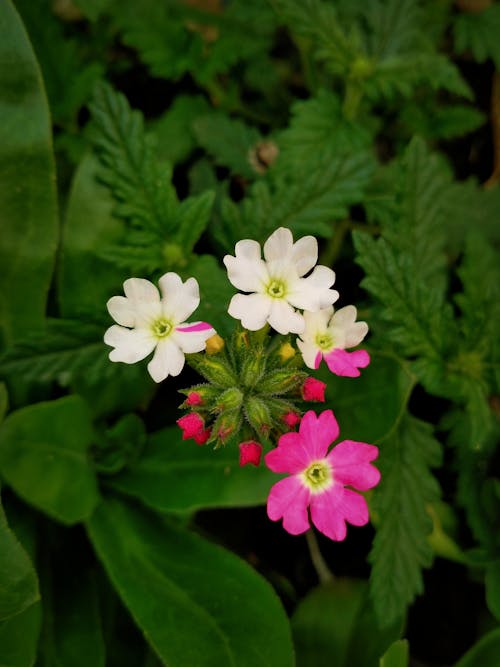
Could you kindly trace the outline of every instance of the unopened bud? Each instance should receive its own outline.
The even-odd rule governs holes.
[[[301,418],[297,413],[290,411],[281,416],[281,420],[291,429],[295,427],[301,420]]]
[[[260,380],[265,369],[266,361],[263,350],[260,346],[257,350],[250,350],[243,362],[240,374],[241,381],[244,387],[251,388],[257,385]]]
[[[282,361],[285,362],[294,357],[296,352],[293,346],[288,342],[286,342],[279,348],[278,353]]]
[[[226,410],[230,410],[239,409],[241,405],[243,398],[243,393],[236,387],[231,387],[220,394],[216,402],[214,407],[214,411],[221,412]]]
[[[211,434],[211,430],[212,429],[208,428],[200,431],[196,434],[193,437],[194,441],[199,445],[204,445],[208,440]]]
[[[223,412],[218,416],[213,425],[211,434],[210,441],[216,441],[216,446],[225,445],[230,438],[239,430],[241,422],[240,410],[228,410]]]
[[[204,420],[196,413],[192,412],[192,413],[185,415],[177,420],[176,424],[177,423],[183,432],[182,439],[189,439],[194,437],[204,429]]]
[[[284,368],[275,370],[268,372],[260,383],[259,381],[259,392],[263,394],[273,394],[277,395],[284,394],[299,388],[307,377],[307,373],[294,369]]]
[[[259,466],[262,452],[262,445],[254,441],[247,441],[239,444],[240,455],[239,456],[239,462],[240,466],[245,466],[243,465],[250,464],[255,466]]]
[[[193,354],[188,357],[188,364],[193,368],[210,382],[215,385],[222,388],[228,388],[237,384],[237,379],[229,364],[224,358],[218,357],[217,358],[199,354]]]
[[[198,392],[194,392],[194,391],[189,393],[185,402],[186,406],[193,406],[200,405],[204,402],[201,396]]]
[[[312,377],[308,377],[304,382],[301,390],[302,396],[305,401],[310,401],[325,402],[325,390],[327,385],[323,382]]]
[[[206,343],[205,350],[208,355],[213,355],[218,353],[224,348],[225,344],[224,340],[219,334],[215,334],[207,339]]]
[[[270,411],[265,401],[257,396],[250,396],[247,400],[244,408],[246,416],[251,426],[260,434],[267,435],[271,429],[272,421]]]

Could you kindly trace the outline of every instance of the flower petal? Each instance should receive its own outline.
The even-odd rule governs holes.
[[[286,258],[292,255],[293,245],[293,237],[292,233],[288,228],[280,227],[274,231],[264,244],[264,258],[269,262]]]
[[[235,251],[235,256],[227,255],[222,259],[226,267],[229,280],[236,288],[246,292],[257,292],[261,291],[262,286],[268,279],[268,274],[266,264],[261,258],[261,251],[259,242],[247,239],[236,242]]]
[[[334,479],[345,485],[349,485],[360,491],[365,491],[372,488],[378,484],[381,476],[379,470],[374,466],[369,463],[377,458],[379,451],[376,446],[354,441],[345,440],[335,446],[326,458],[332,466],[333,470]]]
[[[252,294],[248,295],[236,294],[232,298],[227,312],[233,317],[240,320],[243,327],[250,330],[255,331],[261,329],[266,323],[271,307],[271,298],[260,294]]]
[[[182,370],[185,361],[184,354],[174,341],[170,337],[158,342],[153,358],[148,365],[148,371],[155,382],[160,382],[165,379],[168,375],[177,376]]]
[[[127,298],[134,302],[160,302],[160,295],[155,285],[146,279],[138,278],[130,278],[125,281],[123,285],[125,294]]]
[[[328,447],[339,435],[339,427],[332,410],[325,410],[317,416],[314,411],[310,410],[303,417],[299,429],[299,433],[304,442],[307,449],[311,456],[311,460],[324,458],[326,454]]]
[[[184,284],[179,275],[173,272],[168,272],[162,276],[159,280],[160,289],[162,294],[162,310],[165,317],[174,324],[178,324],[185,321],[196,309],[200,303],[199,286],[197,280],[192,277],[188,278]]]
[[[339,298],[339,293],[335,290],[329,289],[335,280],[335,273],[329,268],[322,266],[316,266],[312,273],[308,277],[297,280],[294,285],[287,298],[293,306],[302,309],[315,312],[331,305]]]
[[[335,484],[322,493],[314,494],[311,498],[311,519],[317,529],[332,540],[340,541],[346,538],[346,521],[357,526],[365,525],[370,520],[366,500],[360,495],[348,489],[343,488],[340,484]]]
[[[110,352],[109,357],[111,361],[120,362],[130,364],[135,363],[143,359],[150,354],[155,347],[157,342],[150,332],[144,329],[128,329],[117,325],[113,325],[105,331],[104,340],[105,343],[115,348]]]
[[[184,353],[192,353],[199,352],[205,349],[206,345],[206,340],[215,334],[215,330],[210,327],[200,331],[180,331],[178,327],[172,334],[171,338]]]
[[[345,350],[339,349],[335,349],[325,355],[324,358],[330,371],[338,376],[351,377],[357,377],[361,374],[358,368],[365,368],[370,362],[370,357],[367,351],[363,350],[359,350],[350,353]]]
[[[267,319],[271,327],[272,327],[279,333],[284,335],[288,333],[301,333],[304,329],[305,324],[302,314],[296,312],[285,300],[279,299],[272,299],[271,304],[270,313]]]
[[[265,462],[267,467],[274,472],[279,473],[287,473],[294,474],[303,471],[313,459],[304,442],[299,433],[294,432],[290,432],[282,435],[279,439],[277,447],[269,452],[265,456]]]
[[[312,369],[317,368],[316,364],[318,351],[318,347],[308,342],[304,342],[298,338],[296,340],[297,345],[299,348],[303,357],[304,362],[306,366]]]
[[[290,533],[294,535],[300,534],[309,529],[309,523],[307,509],[310,496],[310,492],[296,476],[283,479],[278,482],[271,488],[267,503],[267,512],[268,516],[271,520],[276,521],[283,517],[283,527]]]
[[[355,307],[351,305],[336,311],[331,320],[330,325],[333,335],[336,340],[340,337],[336,333],[342,331],[343,347],[348,348],[354,347],[360,343],[365,337],[368,332],[368,327],[367,323],[362,321],[356,322],[356,318],[357,312]]]
[[[306,324],[304,332],[299,336],[305,341],[314,342],[318,334],[322,334],[327,332],[329,322],[334,311],[333,306],[328,307],[314,312],[305,310],[303,314]]]
[[[318,244],[316,238],[310,235],[301,238],[293,245],[292,254],[293,261],[296,267],[299,276],[303,276],[308,272],[316,265],[318,258]]]
[[[136,310],[130,300],[122,296],[113,296],[108,300],[107,305],[108,311],[115,321],[120,325],[127,327],[134,327],[136,322]]]

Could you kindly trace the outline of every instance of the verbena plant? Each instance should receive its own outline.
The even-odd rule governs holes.
[[[119,0],[0,0],[0,213],[1,217],[0,382],[0,666],[5,667],[156,667],[290,667],[404,667],[410,664],[498,667],[500,657],[500,478],[498,450],[500,399],[500,189],[500,6],[486,1],[348,0]],[[452,645],[439,616],[458,615]],[[456,595],[465,586],[473,601]],[[343,441],[330,449],[340,429]]]

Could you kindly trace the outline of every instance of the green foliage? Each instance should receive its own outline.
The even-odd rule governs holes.
[[[496,628],[485,635],[456,663],[454,667],[476,667],[479,665],[486,667],[493,667],[497,664],[500,647],[500,629]]]
[[[162,660],[174,667],[197,667],[202,662],[206,667],[238,664],[242,667],[253,667],[257,664],[275,667],[292,667],[293,651],[286,617],[277,597],[267,583],[234,555],[175,525],[114,500],[101,504],[87,524],[89,536],[115,587]],[[252,631],[252,641],[248,641],[249,627]]]
[[[486,593],[486,599],[490,610],[497,620],[500,620],[500,561],[497,561],[488,566],[485,579]]]
[[[408,667],[409,661],[409,649],[407,640],[396,640],[389,648],[380,661],[380,667]]]
[[[12,413],[0,426],[0,471],[3,479],[24,499],[33,506],[65,524],[73,524],[89,516],[98,502],[96,477],[87,457],[87,451],[93,437],[89,413],[85,403],[77,395],[52,401],[35,404]]]
[[[275,481],[275,475],[264,467],[250,470],[249,466],[241,468],[238,463],[238,449],[233,447],[221,448],[214,452],[208,447],[199,448],[193,441],[182,441],[181,431],[176,425],[153,434],[149,439],[143,455],[137,462],[120,475],[112,478],[110,484],[121,492],[139,499],[148,506],[160,512],[191,512],[201,508],[218,507],[240,507],[264,504],[271,486]]]
[[[23,612],[36,602],[39,598],[38,583],[36,574],[32,564],[27,554],[9,526],[2,506],[0,504],[0,580],[3,584],[0,588],[0,629],[2,621]]]
[[[500,6],[492,2],[490,6],[479,12],[465,12],[458,15],[455,20],[453,28],[454,32],[455,48],[459,54],[470,50],[476,61],[483,62],[488,59],[492,60],[498,70],[500,66],[500,45],[498,39],[500,28]]]
[[[115,216],[126,221],[129,227],[125,239],[117,246],[106,248],[100,253],[103,258],[131,271],[150,273],[167,266],[173,267],[186,265],[190,252],[208,224],[214,194],[206,192],[179,203],[175,190],[171,182],[172,169],[168,162],[161,166],[156,159],[151,139],[145,135],[142,115],[136,111],[132,111],[123,95],[115,92],[108,85],[101,85],[96,90],[91,109],[94,121],[93,141],[101,166],[97,176],[110,190],[117,203],[113,212]]]
[[[379,523],[370,558],[373,567],[370,582],[373,604],[381,625],[389,624],[404,616],[407,607],[417,595],[423,592],[422,568],[431,566],[433,555],[431,547],[426,539],[432,528],[432,522],[426,507],[439,498],[439,486],[429,469],[441,464],[441,447],[433,437],[431,425],[406,415],[401,421],[397,429],[382,445],[378,463],[384,482],[374,493],[373,504]]]
[[[0,135],[2,175],[0,186],[0,208],[2,212],[2,242],[0,252],[1,273],[0,284],[0,347],[18,340],[29,330],[39,327],[43,320],[54,260],[58,233],[55,173],[49,113],[38,64],[20,19],[10,0],[6,0],[0,7],[0,28],[5,37],[0,44],[0,87],[2,91]],[[18,170],[22,164],[22,179]],[[19,307],[27,303],[30,307]]]

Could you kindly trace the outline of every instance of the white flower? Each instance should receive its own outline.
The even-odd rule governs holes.
[[[228,311],[231,316],[240,320],[243,326],[250,330],[259,330],[267,322],[277,331],[282,334],[303,332],[305,327],[304,317],[294,308],[317,311],[332,304],[338,299],[338,292],[330,288],[335,280],[335,272],[324,266],[315,266],[318,258],[318,244],[313,236],[305,236],[294,243],[291,230],[281,227],[274,232],[264,244],[264,252],[265,262],[261,257],[261,248],[258,242],[246,239],[238,242],[235,247],[235,256],[226,255],[223,261],[226,266],[230,282],[237,288],[250,294],[237,294],[233,296]],[[314,268],[310,275],[302,277]]]
[[[154,356],[148,365],[148,371],[155,382],[160,382],[169,375],[176,376],[181,372],[185,361],[184,353],[200,352],[204,349],[206,340],[215,334],[215,330],[205,322],[186,323],[185,321],[199,305],[199,287],[195,278],[190,278],[184,283],[176,273],[170,272],[163,275],[159,280],[161,295],[156,287],[148,280],[136,278],[127,279],[123,284],[125,296],[113,296],[107,303],[108,311],[118,324],[110,327],[105,333],[104,342],[114,348],[109,355],[110,360],[132,364],[143,359],[155,350]]]
[[[356,377],[360,375],[359,368],[364,368],[369,364],[370,358],[366,350],[358,350],[351,353],[345,352],[346,348],[354,347],[362,341],[368,332],[368,325],[364,321],[356,322],[357,311],[355,307],[351,305],[342,308],[335,312],[331,306],[318,312],[303,312],[306,324],[304,331],[297,340],[297,344],[302,354],[306,366],[313,369],[317,369],[323,357],[331,372],[343,376]]]

